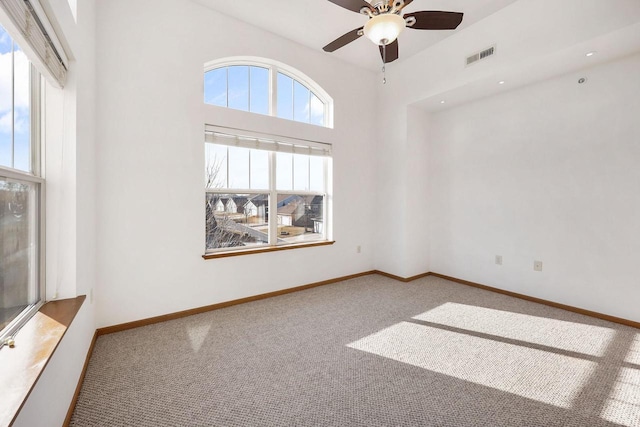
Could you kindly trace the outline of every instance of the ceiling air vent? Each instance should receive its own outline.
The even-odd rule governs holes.
[[[466,65],[468,66],[479,61],[487,58],[495,54],[495,46],[486,49],[480,52],[474,54],[466,58]]]

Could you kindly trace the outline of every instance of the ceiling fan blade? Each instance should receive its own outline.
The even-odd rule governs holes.
[[[402,9],[403,9],[411,3],[412,3],[413,0],[404,0],[404,5],[403,3]]]
[[[360,14],[361,8],[367,8],[373,12],[373,8],[370,4],[363,0],[328,0],[337,5]]]
[[[323,47],[323,50],[327,52],[332,52],[346,45],[347,44],[352,42],[361,37],[362,33],[363,27],[360,27],[349,32],[338,38],[332,42]]]
[[[386,46],[386,53],[383,49],[383,46],[379,46],[380,54],[383,59],[384,63],[389,63],[394,61],[398,59],[399,55],[399,50],[398,39],[391,43]]]
[[[406,27],[410,28],[425,30],[449,30],[456,29],[462,21],[463,13],[456,12],[434,11],[417,11],[419,12],[409,13],[404,15],[405,19],[412,17],[415,19],[415,24]]]

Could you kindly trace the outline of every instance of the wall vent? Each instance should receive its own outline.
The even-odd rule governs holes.
[[[487,58],[495,54],[496,49],[495,45],[491,47],[486,49],[480,52],[474,54],[466,58],[466,65],[468,66],[479,61]]]

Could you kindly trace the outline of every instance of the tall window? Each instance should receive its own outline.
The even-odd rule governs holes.
[[[241,136],[209,130],[205,133],[205,178],[206,248],[207,252],[304,243],[327,240],[327,194],[328,176],[330,168],[330,145],[289,140],[285,142],[273,139]]]
[[[30,63],[25,54],[1,25],[0,28],[0,344],[6,336],[11,335],[38,306],[42,298],[41,263],[41,214],[43,195],[43,181],[40,176],[39,153],[39,91],[40,75]]]
[[[205,68],[204,81],[204,102],[208,104],[231,108],[266,115],[270,115],[299,122],[328,127],[331,125],[331,100],[319,87],[296,71],[284,66],[266,62],[262,63],[243,61],[233,61],[229,64],[225,63],[216,63]]]

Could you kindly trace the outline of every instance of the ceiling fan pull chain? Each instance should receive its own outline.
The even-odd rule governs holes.
[[[383,44],[382,48],[383,52],[382,58],[383,56],[383,65],[382,69],[383,75],[383,84],[386,84],[386,44]]]

